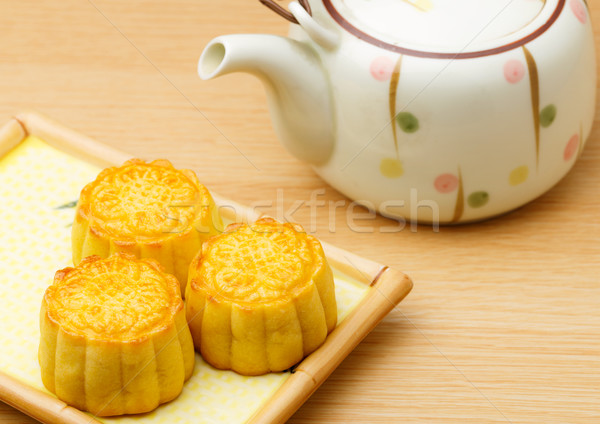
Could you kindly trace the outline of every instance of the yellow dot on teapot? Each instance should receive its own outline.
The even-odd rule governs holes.
[[[522,165],[512,170],[509,176],[509,183],[511,186],[515,186],[520,184],[526,181],[528,177],[529,173],[529,169],[526,165]]]
[[[415,7],[421,11],[426,12],[430,11],[433,7],[431,0],[402,0],[410,4]]]
[[[388,178],[396,178],[401,177],[404,173],[404,172],[401,160],[390,158],[383,158],[380,164],[380,171],[382,175]]]

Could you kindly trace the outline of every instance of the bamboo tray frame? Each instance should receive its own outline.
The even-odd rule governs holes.
[[[249,420],[246,424],[280,423],[285,422],[317,389],[343,360],[360,342],[412,289],[412,282],[404,273],[345,251],[322,241],[323,248],[332,267],[371,287],[360,302],[327,338],[324,344],[300,363],[286,380]],[[97,142],[57,123],[37,113],[31,112],[18,115],[0,129],[0,159],[30,135],[36,136],[55,148],[100,167],[120,165],[132,156]],[[102,424],[91,416],[0,371],[0,400],[38,420],[50,424]],[[231,207],[221,208],[225,217],[237,221],[251,222],[264,215],[237,203],[212,194],[217,204]]]

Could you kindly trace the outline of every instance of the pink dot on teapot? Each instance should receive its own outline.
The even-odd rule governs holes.
[[[581,0],[570,0],[570,7],[572,11],[578,20],[583,24],[585,24],[587,20],[587,16],[586,12],[585,7],[582,3]]]
[[[392,72],[393,74],[394,64],[393,60],[388,57],[384,56],[380,56],[373,60],[370,67],[370,73],[376,80],[381,81],[385,81],[391,78]]]
[[[512,59],[506,62],[504,66],[504,75],[506,80],[510,83],[514,84],[522,80],[525,74],[525,67],[521,61]]]
[[[564,160],[566,161],[570,160],[577,151],[579,146],[579,135],[575,134],[568,141],[563,154]]]
[[[441,174],[436,178],[434,182],[434,186],[438,192],[443,193],[449,193],[453,191],[458,187],[459,183],[458,177],[452,174]]]

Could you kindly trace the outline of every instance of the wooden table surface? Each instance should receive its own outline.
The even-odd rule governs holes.
[[[349,201],[317,177],[309,166],[294,159],[279,145],[272,130],[262,87],[254,77],[238,74],[204,83],[196,76],[196,63],[203,46],[214,36],[231,33],[287,33],[287,23],[254,0],[220,0],[124,1],[110,0],[16,1],[0,0],[0,122],[21,111],[35,109],[83,133],[141,158],[170,158],[177,166],[195,169],[203,183],[215,192],[244,204],[259,204],[260,209],[276,216],[299,200],[305,201],[291,217],[325,241],[407,272],[416,284],[411,294],[369,335],[291,419],[292,423],[402,422],[407,423],[600,423],[600,113],[582,157],[565,179],[541,198],[510,214],[478,224],[442,228],[437,232],[427,225],[388,234],[381,229],[394,223],[381,217],[356,221],[359,231],[349,227],[345,217]],[[316,218],[311,218],[308,202],[313,190],[324,189],[323,201],[345,202],[333,216],[328,206],[317,208]],[[0,422],[29,423],[34,421],[0,402]],[[589,2],[596,31],[596,44],[600,47],[600,0]]]

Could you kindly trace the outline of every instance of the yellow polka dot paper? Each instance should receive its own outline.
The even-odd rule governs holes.
[[[42,384],[37,356],[39,340],[39,313],[43,292],[52,281],[55,271],[72,265],[70,238],[75,205],[82,187],[95,178],[100,169],[54,148],[38,138],[30,136],[0,160],[0,216],[2,223],[0,236],[0,370],[30,386],[46,392]],[[198,354],[194,373],[176,400],[161,406],[153,412],[143,415],[96,419],[108,423],[227,423],[244,423],[267,401],[288,377],[291,373],[275,373],[257,377],[244,377],[233,372],[217,370],[205,363]],[[368,288],[336,272],[336,292],[339,322],[360,302]]]

